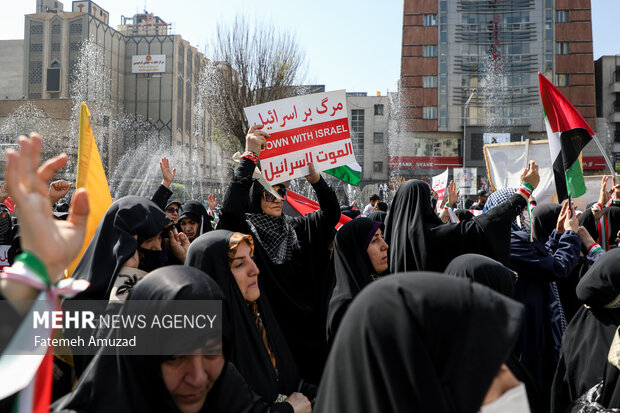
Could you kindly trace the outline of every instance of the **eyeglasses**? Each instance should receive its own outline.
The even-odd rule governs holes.
[[[266,202],[276,202],[276,197],[271,193],[267,191],[263,192],[263,197]],[[283,198],[286,196],[286,188],[284,187],[280,187],[276,192]]]
[[[174,213],[178,213],[180,209],[172,207],[168,207],[166,210],[166,212],[173,214]]]

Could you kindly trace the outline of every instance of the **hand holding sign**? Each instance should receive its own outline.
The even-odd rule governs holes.
[[[311,172],[307,175],[305,177],[310,184],[314,184],[318,183],[321,177],[320,174],[316,170],[313,163],[308,164],[310,171]]]
[[[245,150],[259,155],[261,151],[265,148],[266,144],[266,137],[269,137],[269,134],[262,130],[263,125],[258,125],[254,124],[256,125],[251,126],[246,137],[246,145]]]

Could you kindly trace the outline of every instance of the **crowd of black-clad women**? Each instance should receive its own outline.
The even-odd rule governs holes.
[[[307,180],[314,190],[320,209],[304,216],[291,217],[283,213],[287,184],[267,188],[252,177],[268,135],[255,125],[246,137],[246,150],[236,168],[219,210],[212,195],[206,209],[201,202],[170,200],[173,174],[165,157],[161,164],[164,180],[151,200],[132,195],[115,201],[104,216],[72,276],[90,282],[90,287],[70,300],[109,300],[109,311],[123,312],[131,300],[223,300],[223,345],[219,355],[199,355],[209,336],[194,330],[177,338],[185,344],[185,353],[148,356],[108,355],[74,356],[71,364],[57,358],[52,411],[65,412],[461,412],[465,413],[522,412],[620,412],[620,193],[620,186],[604,177],[599,197],[580,215],[569,203],[534,205],[532,193],[539,183],[538,167],[533,160],[521,175],[521,187],[497,190],[487,198],[482,215],[450,210],[456,188],[451,184],[446,207],[438,215],[429,184],[413,179],[400,186],[386,212],[379,209],[378,197],[370,198],[375,208],[337,228],[342,213],[336,194],[311,164]],[[19,214],[19,242],[11,246],[19,263],[21,250],[35,256],[45,267],[53,284],[81,247],[89,204],[84,190],[74,192],[67,221],[54,220],[49,207],[47,183],[67,160],[63,155],[40,165],[41,137],[20,138],[20,151],[7,153],[6,182]],[[2,280],[2,298],[14,302],[36,296],[37,291],[14,280]]]

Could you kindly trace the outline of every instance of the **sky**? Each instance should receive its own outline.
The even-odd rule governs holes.
[[[121,15],[130,16],[145,9],[174,25],[174,31],[203,52],[213,38],[217,23],[231,21],[236,14],[242,13],[261,22],[269,22],[277,27],[295,34],[307,58],[307,83],[326,84],[326,90],[345,89],[350,92],[384,93],[395,90],[400,71],[403,0],[316,0],[306,3],[293,0],[174,0],[97,0],[96,3],[109,12],[112,26],[120,25]],[[620,0],[591,0],[592,10],[594,59],[604,55],[620,54],[620,45],[618,41],[617,18],[620,14]],[[36,11],[36,0],[0,0],[3,12],[0,21],[0,39],[22,39],[24,30],[24,15]],[[71,11],[71,0],[63,0],[65,11]]]

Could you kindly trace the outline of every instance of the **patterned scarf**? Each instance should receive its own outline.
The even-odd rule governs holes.
[[[493,208],[501,204],[507,200],[516,192],[517,188],[512,188],[502,188],[495,191],[489,196],[481,213],[484,214]],[[519,231],[530,232],[528,228],[524,225],[520,227],[516,218],[511,224],[511,230],[515,231]]]
[[[282,215],[279,217],[270,216],[262,213],[246,213],[246,220],[253,234],[264,249],[273,263],[277,264],[281,264],[292,259],[292,253],[299,248],[298,240],[295,231],[290,223],[292,218]]]
[[[11,217],[6,217],[4,218],[0,218],[0,245],[10,245],[12,240],[11,237]]]

